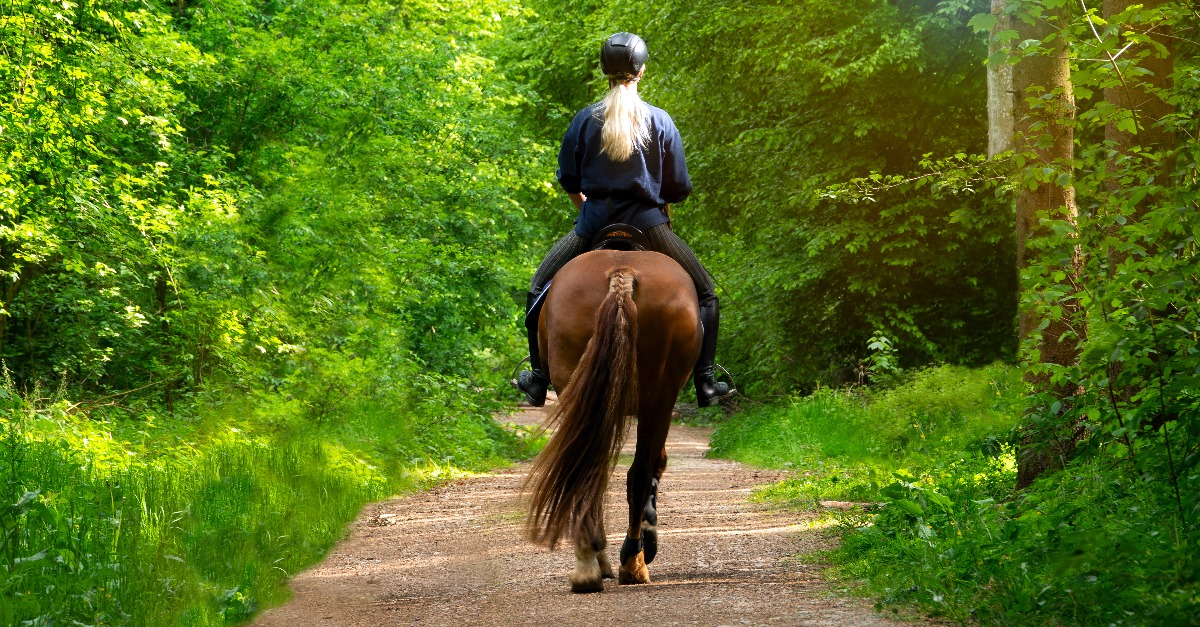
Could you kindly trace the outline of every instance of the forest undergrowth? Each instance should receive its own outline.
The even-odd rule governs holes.
[[[14,0],[0,6],[0,459],[0,625],[218,625],[236,623],[286,598],[286,578],[319,560],[366,502],[509,463],[529,454],[524,438],[497,425],[498,390],[517,351],[515,277],[527,273],[524,242],[539,228],[526,218],[547,196],[549,172],[531,178],[529,163],[548,153],[516,124],[522,91],[496,70],[491,46],[522,11],[516,2],[183,2]]]
[[[904,374],[883,389],[825,390],[781,404],[751,409],[719,425],[713,437],[712,455],[795,472],[793,477],[758,490],[753,498],[785,508],[824,512],[830,532],[840,539],[839,548],[818,556],[842,587],[876,599],[880,611],[906,613],[912,608],[956,621],[1003,625],[1193,625],[1200,607],[1200,583],[1195,578],[1197,554],[1188,550],[1189,533],[1178,517],[1170,482],[1147,473],[1113,473],[1111,456],[1078,459],[1019,493],[1014,490],[1017,469],[1015,453],[1024,394],[1019,368],[998,364],[983,368],[942,366]]]
[[[308,418],[299,403],[262,395],[201,404],[189,415],[165,416],[149,408],[135,413],[111,409],[80,412],[58,392],[17,390],[7,378],[0,390],[0,473],[8,506],[0,510],[0,533],[4,541],[0,562],[0,624],[217,625],[235,623],[287,598],[286,578],[317,561],[341,536],[365,503],[500,466],[532,454],[532,440],[501,427],[491,415],[499,406],[450,384],[424,407],[405,398],[379,396],[354,402],[320,425]]]

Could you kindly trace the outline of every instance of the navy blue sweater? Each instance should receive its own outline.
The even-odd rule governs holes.
[[[664,204],[681,202],[690,194],[692,187],[688,174],[680,135],[669,115],[661,109],[647,104],[649,115],[650,141],[624,162],[615,162],[601,152],[602,118],[596,117],[602,103],[597,103],[585,108],[576,115],[564,136],[559,155],[557,177],[563,189],[569,193],[583,193],[587,198],[576,221],[576,234],[589,239],[599,230],[612,223],[627,223],[644,230],[670,221],[663,210]]]

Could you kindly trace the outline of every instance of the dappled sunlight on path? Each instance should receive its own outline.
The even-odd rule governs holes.
[[[733,462],[705,459],[709,431],[674,425],[668,444],[669,463],[660,492],[660,551],[651,567],[651,585],[623,587],[608,579],[604,594],[572,595],[566,580],[575,559],[571,550],[544,551],[522,538],[523,513],[519,492],[526,465],[453,482],[431,491],[369,505],[325,562],[293,579],[294,600],[264,614],[256,626],[421,624],[426,625],[614,625],[634,621],[658,625],[778,624],[785,625],[888,625],[860,600],[833,597],[821,578],[819,568],[792,556],[829,547],[809,515],[771,510],[746,500],[755,486],[781,479],[782,473],[754,469]],[[624,532],[624,465],[617,464],[607,498],[608,552],[614,563]],[[537,424],[546,411],[528,409],[513,417],[518,424]],[[624,453],[632,453],[633,429]]]

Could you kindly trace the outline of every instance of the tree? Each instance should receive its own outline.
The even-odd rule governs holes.
[[[1020,48],[1012,76],[1014,133],[1021,171],[1016,201],[1017,269],[1023,273],[1034,267],[1057,277],[1053,286],[1043,286],[1038,293],[1025,288],[1026,300],[1039,299],[1058,314],[1040,315],[1042,308],[1022,307],[1017,333],[1022,340],[1033,344],[1032,357],[1038,364],[1027,371],[1027,382],[1043,396],[1030,410],[1032,433],[1026,435],[1019,459],[1018,486],[1025,486],[1069,451],[1073,434],[1062,434],[1063,416],[1073,416],[1073,400],[1078,392],[1077,386],[1062,381],[1060,370],[1077,365],[1080,339],[1085,335],[1073,284],[1081,263],[1079,247],[1040,249],[1037,244],[1055,224],[1075,225],[1077,214],[1075,192],[1071,182],[1073,174],[1075,108],[1067,38],[1059,35],[1071,18],[1066,8],[1047,8],[1031,2],[1015,3],[1014,25]],[[1044,257],[1035,264],[1034,256]]]
[[[1012,18],[1008,12],[1008,0],[992,0],[990,17],[994,20],[989,35],[987,75],[988,79],[988,156],[992,158],[1013,149],[1014,121],[1013,67],[1009,60],[1013,53],[1012,39],[1017,33],[1012,28]]]
[[[229,196],[218,184],[220,163],[183,141],[180,120],[188,105],[178,86],[186,76],[203,81],[206,61],[171,30],[168,19],[141,4],[116,1],[57,4],[19,0],[0,8],[0,317],[0,355],[19,384],[30,385],[41,379],[63,380],[95,389],[139,387],[181,377],[181,369],[157,359],[172,340],[158,324],[171,315],[156,296],[156,282],[170,283],[169,300],[185,303],[193,293],[179,282],[184,265],[180,239],[206,228],[222,228]]]
[[[1172,245],[1183,265],[1190,264],[1184,225],[1177,222],[1179,208],[1189,204],[1189,174],[1177,164],[1174,134],[1182,118],[1174,113],[1174,103],[1190,102],[1171,84],[1174,41],[1170,29],[1196,14],[1174,3],[1107,2],[1102,16],[1084,0],[1077,11],[1060,1],[1028,0],[1006,8],[1017,20],[1013,32],[993,32],[993,46],[1010,37],[1016,41],[1014,77],[1016,130],[1018,263],[1024,281],[1020,332],[1026,343],[1027,377],[1032,393],[1019,463],[1018,486],[1026,486],[1042,472],[1069,459],[1080,442],[1091,450],[1115,437],[1133,459],[1138,424],[1128,422],[1129,415],[1152,413],[1150,424],[1161,425],[1172,402],[1190,403],[1186,396],[1167,399],[1170,369],[1158,368],[1171,352],[1162,336],[1187,327],[1188,312],[1173,292],[1190,284],[1176,278],[1183,268],[1163,262],[1162,246]],[[1110,411],[1100,411],[1095,405],[1101,398]],[[1169,320],[1179,321],[1168,328],[1161,326]]]
[[[1131,160],[1138,161],[1141,154],[1174,148],[1174,133],[1165,120],[1174,110],[1165,97],[1170,88],[1173,61],[1170,25],[1158,20],[1139,24],[1138,15],[1143,12],[1153,15],[1169,3],[1164,0],[1146,0],[1136,3],[1130,0],[1103,0],[1103,15],[1106,22],[1126,31],[1109,38],[1118,49],[1114,50],[1105,49],[1104,53],[1111,66],[1112,76],[1103,90],[1104,101],[1111,115],[1104,127],[1105,140],[1111,143],[1112,153],[1107,164],[1113,175],[1105,182],[1109,192],[1117,192],[1121,186],[1119,173]],[[1109,273],[1113,272],[1127,255],[1121,248],[1113,247],[1108,252]],[[1128,220],[1139,221],[1154,199],[1144,199],[1129,211]],[[1172,160],[1167,158],[1158,169],[1161,175],[1169,176]],[[1092,32],[1103,46],[1104,38],[1093,22],[1089,21]]]

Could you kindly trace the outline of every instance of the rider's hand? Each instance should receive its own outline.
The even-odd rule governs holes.
[[[586,196],[582,193],[577,193],[573,194],[568,194],[570,198],[575,205],[577,209],[581,209],[583,204],[586,200]]]

